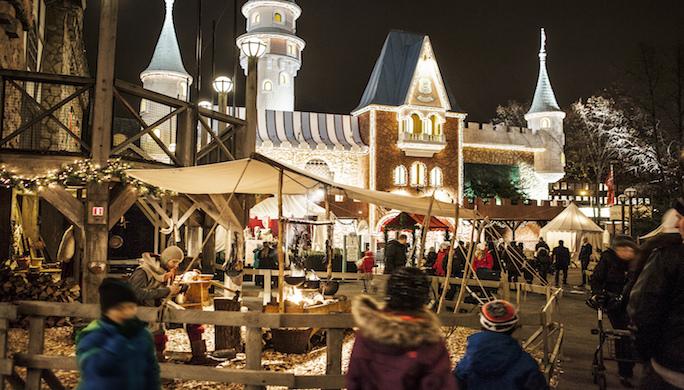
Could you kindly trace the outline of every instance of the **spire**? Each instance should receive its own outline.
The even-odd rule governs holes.
[[[141,77],[150,72],[157,72],[162,71],[175,73],[183,77],[191,78],[189,74],[184,67],[176,35],[173,19],[173,10],[174,0],[165,0],[166,8],[164,23],[150,63],[146,70],[142,72]]]
[[[546,36],[544,28],[541,28],[541,41],[539,55],[539,75],[531,107],[528,114],[543,112],[561,111],[554,94],[547,71],[546,64]]]

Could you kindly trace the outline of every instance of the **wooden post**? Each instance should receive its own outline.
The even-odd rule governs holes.
[[[248,65],[245,96],[246,117],[247,125],[238,129],[235,136],[236,158],[248,158],[256,149],[256,139],[258,115],[257,110],[257,96],[258,82],[257,78],[258,58],[247,56]]]
[[[270,303],[272,300],[272,270],[264,270],[267,271],[264,277],[263,301],[265,305]]]
[[[426,237],[429,230],[432,213],[433,204],[435,199],[435,192],[433,192],[430,201],[427,213],[424,217],[423,225],[421,233],[421,238],[418,256],[417,261],[417,265],[419,269],[423,266],[423,262]],[[455,222],[458,223],[458,218]]]
[[[279,172],[278,191],[278,239],[277,247],[278,263],[278,292],[279,312],[284,313],[285,311],[284,286],[284,263],[285,257],[283,245],[284,241],[284,232],[283,205],[283,188],[284,172],[281,168]]]
[[[240,327],[236,327],[220,326],[218,324],[215,328],[215,351],[232,349],[238,352],[241,348],[241,338]],[[214,311],[223,311],[240,312],[240,303],[237,299],[222,297],[214,297]]]
[[[455,305],[454,312],[457,313],[460,306],[463,300],[466,288],[471,271],[472,267],[472,260],[476,245],[479,243],[481,234],[483,229],[486,222],[481,220],[479,227],[477,229],[477,235],[476,240],[473,234],[475,231],[475,226],[473,226],[473,230],[471,233],[471,244],[466,261],[465,269],[457,301]]]
[[[326,252],[326,256],[328,260],[327,269],[327,275],[326,277],[329,282],[332,278],[333,266],[334,259],[333,242],[333,225],[327,225],[327,237]],[[326,185],[325,190],[325,213],[326,221],[329,222],[331,218],[330,206],[328,196],[328,189]]]
[[[177,132],[178,136],[176,152],[176,156],[182,166],[191,166],[195,165],[197,146],[196,141],[198,124],[196,107],[186,110],[185,110],[178,115],[177,122]]]
[[[455,209],[455,229],[450,241],[450,250],[447,263],[446,272],[446,277],[443,284],[438,304],[437,313],[441,313],[446,295],[450,285],[449,280],[451,276],[451,271],[453,263],[453,258],[457,249],[455,246],[458,230],[459,225],[460,209],[460,205],[456,202]]]
[[[7,344],[9,325],[9,320],[0,317],[0,361],[7,358]],[[5,375],[0,371],[0,390],[5,390],[5,379],[4,381]]]
[[[106,166],[110,154],[113,116],[114,74],[118,12],[118,0],[102,0],[100,6],[99,38],[98,45],[97,70],[95,84],[91,146],[93,163]],[[82,300],[86,303],[96,303],[98,299],[97,289],[106,275],[107,260],[108,224],[109,182],[88,182],[87,189],[85,239],[85,260],[89,263],[82,269],[83,277]],[[104,215],[98,215],[101,209]]]
[[[326,344],[327,348],[326,353],[326,375],[342,375],[342,354],[344,334],[344,329],[326,329]]]
[[[42,354],[44,350],[44,341],[45,317],[29,317],[29,340],[27,353],[31,355]],[[42,370],[30,368],[27,370],[26,389],[29,390],[40,390],[41,386],[41,380]]]
[[[246,361],[246,369],[251,370],[261,370],[262,337],[261,328],[255,327],[248,327],[247,332],[245,345]],[[253,385],[247,385],[244,390],[261,390],[265,387]]]

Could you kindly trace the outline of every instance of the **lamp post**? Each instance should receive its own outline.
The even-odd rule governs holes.
[[[636,196],[637,195],[637,191],[634,187],[629,187],[624,191],[624,195],[628,198],[629,206],[629,235],[633,237],[633,200]]]
[[[198,132],[198,136],[199,148],[201,148],[207,145],[209,141],[209,137],[208,134],[200,129]],[[209,110],[213,110],[213,104],[209,101],[205,100],[198,102],[198,106],[201,108]]]
[[[218,100],[219,112],[227,115],[228,95],[232,90],[233,88],[233,81],[229,77],[223,76],[219,76],[214,80],[212,84],[214,89],[218,95]]]
[[[621,194],[618,196],[618,200],[621,206],[621,234],[625,234],[625,205],[627,198],[626,194]]]
[[[258,60],[266,51],[267,46],[262,40],[255,38],[247,38],[238,42],[238,44],[242,52],[247,58],[248,63],[247,72],[246,95],[245,99],[247,130],[236,133],[239,135],[236,139],[236,152],[238,158],[245,158],[250,156],[256,149],[257,116]]]

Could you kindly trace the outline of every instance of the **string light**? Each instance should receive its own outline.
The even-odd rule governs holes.
[[[15,174],[5,167],[0,167],[0,187],[13,188],[29,193],[39,191],[48,188],[52,188],[56,185],[66,186],[82,186],[88,183],[101,183],[105,181],[117,180],[126,185],[132,185],[138,193],[155,197],[173,194],[130,177],[126,174],[126,170],[132,167],[119,159],[108,160],[107,165],[103,167],[88,160],[77,160],[70,164],[65,165],[59,170],[51,170],[44,176],[29,178]]]

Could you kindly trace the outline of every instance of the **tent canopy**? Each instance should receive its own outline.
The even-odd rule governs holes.
[[[283,184],[283,195],[304,195],[322,185],[341,191],[350,199],[417,214],[427,214],[431,200],[430,197],[415,197],[365,189],[332,181],[309,173],[305,171],[271,159],[254,152],[250,158],[221,163],[181,168],[159,169],[132,169],[127,171],[128,175],[138,180],[163,189],[186,194],[228,194],[233,192],[244,194],[277,194],[280,170],[284,171]],[[432,215],[443,217],[454,217],[455,211],[454,204],[434,200]],[[461,218],[473,218],[474,214],[472,210],[460,209]]]
[[[423,224],[425,217],[422,215],[406,213],[407,212],[402,212],[388,221],[383,225],[383,229],[388,230],[403,230],[410,229],[420,224]],[[450,227],[437,217],[432,216],[430,219],[429,230],[450,230]]]
[[[563,240],[570,251],[574,253],[574,258],[577,258],[583,238],[586,237],[595,249],[601,248],[602,244],[603,229],[594,223],[591,219],[584,215],[574,203],[570,203],[560,214],[541,229],[540,234],[552,247],[556,245],[559,240]]]
[[[287,195],[283,197],[283,217],[301,219],[311,216],[325,216],[325,208],[307,200],[306,196],[300,195]],[[266,218],[271,219],[278,219],[278,203],[276,197],[270,197],[256,204],[250,211],[250,217],[262,219]]]

